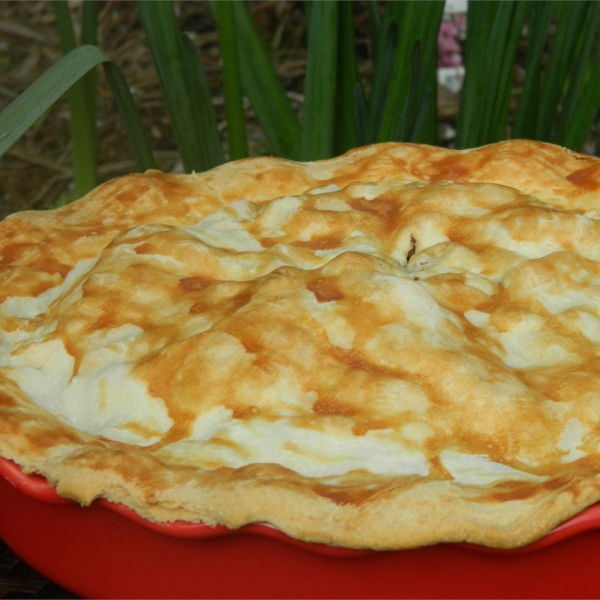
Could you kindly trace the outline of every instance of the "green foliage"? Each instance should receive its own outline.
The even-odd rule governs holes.
[[[346,81],[352,81],[353,95],[349,83],[337,106],[350,106],[354,114],[353,120],[355,124],[352,140],[361,145],[386,141],[407,141],[433,144],[437,143],[437,71],[437,37],[443,13],[444,2],[440,0],[421,2],[412,0],[384,3],[382,8],[373,0],[368,3],[373,73],[369,85],[363,85],[357,80],[355,63],[348,56],[350,47],[347,41],[339,44],[343,51],[340,60],[340,69],[347,65]]]
[[[331,84],[336,80],[337,71],[338,3],[313,1],[308,16],[308,32],[306,78],[302,120],[302,129],[300,159],[305,161],[323,159],[332,156],[334,151],[334,125],[336,105],[335,85]]]
[[[244,0],[209,0],[220,41],[227,141],[221,141],[211,95],[199,54],[189,37],[181,32],[171,0],[138,0],[137,4],[185,171],[202,171],[248,154],[243,100],[245,96],[264,131],[269,153],[296,160],[316,160],[339,154],[355,146],[391,140],[437,144],[437,38],[443,14],[444,1],[392,0],[367,0],[371,75],[358,76],[353,14],[363,5],[347,0],[332,2],[305,0],[307,41],[304,98],[301,113],[296,115],[263,40]],[[580,150],[600,109],[600,3],[593,0],[514,0],[469,2],[464,83],[457,120],[456,148],[467,148],[515,137],[545,140]],[[0,156],[58,97],[69,92],[72,120],[77,196],[96,185],[96,66],[103,63],[140,171],[155,165],[137,111],[121,72],[95,47],[98,2],[84,1],[81,46],[77,45],[66,0],[54,0],[64,57],[0,115]],[[521,90],[514,87],[514,66],[519,47],[525,54],[525,77]]]
[[[137,166],[141,170],[155,167],[150,147],[144,132],[135,103],[121,73],[115,65],[95,46],[81,45],[67,53],[0,114],[0,157],[51,106],[88,72],[99,64],[103,64],[124,123],[134,153],[137,159]]]
[[[301,131],[299,123],[269,54],[266,44],[259,34],[251,17],[245,0],[233,0],[238,44],[238,53],[241,75],[242,87],[248,98],[263,129],[271,150],[275,155],[293,159],[299,157]]]
[[[517,45],[521,36],[525,20],[527,4],[523,1],[507,2],[503,0],[481,2],[471,2],[469,6],[467,28],[467,45],[465,66],[466,74],[461,97],[456,142],[458,148],[474,147],[504,139],[507,135],[508,109],[511,97],[512,77]]]
[[[530,13],[529,25],[531,29],[526,78],[512,132],[512,137],[528,137],[561,144],[574,149],[580,148],[596,117],[600,106],[600,50],[598,33],[600,29],[600,3],[579,1],[537,2],[532,0],[529,7]],[[547,38],[551,23],[556,28],[546,67],[542,67],[541,55],[544,42]]]
[[[353,0],[341,0],[338,4],[339,9],[338,16],[338,67],[335,81],[336,99],[336,106],[334,118],[334,154],[339,155],[358,145],[358,132],[356,127],[357,117],[357,110],[355,94],[355,88],[360,84],[355,50],[356,46],[353,23],[354,16],[353,11]]]
[[[97,156],[98,152],[96,130],[96,88],[97,80],[96,67],[93,67],[79,80],[73,84],[67,92],[71,117],[71,136],[73,145],[74,177],[74,198],[79,197],[97,185]],[[71,15],[67,0],[55,0],[54,5],[62,54],[65,55],[77,47]],[[96,41],[98,2],[86,2],[83,6],[83,22],[81,43],[95,45]]]
[[[434,144],[436,140],[436,120],[435,103],[436,95],[437,37],[443,13],[444,2],[436,0],[421,2],[417,0],[409,0],[401,2],[385,3],[384,23],[388,23],[390,33],[382,44],[386,55],[393,55],[388,74],[382,75],[383,87],[378,104],[384,106],[375,141],[410,141]],[[386,43],[392,46],[386,47]]]
[[[600,108],[600,3],[594,1],[568,0],[555,1],[523,0],[512,2],[498,0],[487,2],[470,2],[469,7],[466,58],[466,77],[461,99],[456,147],[466,148],[501,140],[507,137],[541,140],[580,150],[591,128]],[[512,81],[516,50],[525,24],[528,27],[525,79],[511,124],[510,104],[513,99]]]
[[[203,128],[202,115],[212,112],[212,105],[203,104],[207,99],[205,95],[194,96],[193,92],[205,87],[204,76],[199,58],[185,43],[177,22],[172,2],[168,0],[139,0],[138,7],[147,39],[155,65],[185,170],[189,172],[206,170],[222,162],[216,127]]]
[[[248,153],[243,103],[239,57],[241,53],[238,48],[235,15],[235,5],[231,2],[213,2],[221,41],[220,47],[222,60],[223,82],[226,115],[229,128],[228,143],[230,160],[233,160],[246,157]]]

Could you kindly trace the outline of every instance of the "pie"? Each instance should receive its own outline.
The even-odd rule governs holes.
[[[464,151],[397,143],[366,146],[329,160],[302,164],[266,156],[233,162],[202,174],[180,175],[150,171],[106,182],[80,201],[56,210],[17,213],[0,222],[0,455],[48,478],[61,494],[87,505],[99,496],[126,505],[147,519],[163,522],[182,520],[235,527],[265,521],[297,539],[357,548],[398,549],[457,540],[503,548],[528,544],[600,498],[600,160],[548,144],[515,140]]]

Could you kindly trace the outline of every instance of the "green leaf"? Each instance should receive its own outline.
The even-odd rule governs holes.
[[[356,109],[355,116],[355,128],[357,133],[358,143],[361,146],[369,144],[367,116],[367,105],[363,88],[358,82],[354,89],[354,100]]]
[[[465,74],[460,99],[455,145],[459,148],[477,145],[475,141],[481,137],[477,131],[479,115],[478,107],[483,101],[483,94],[485,55],[488,50],[487,45],[490,33],[490,25],[495,17],[494,9],[498,4],[494,2],[470,2],[468,6],[466,41],[466,49],[464,58]]]
[[[383,36],[382,34],[383,20],[381,16],[377,0],[367,0],[367,7],[369,30],[370,43],[373,55],[378,55],[379,51],[378,45]]]
[[[236,29],[239,43],[238,48],[242,85],[264,131],[272,153],[276,155],[296,160],[299,155],[301,129],[295,114],[264,43],[257,30],[249,13],[246,2],[239,0],[235,0],[234,5]]]
[[[406,31],[411,29],[409,24],[411,13],[409,6],[401,6],[395,0],[385,4],[390,11],[395,10],[396,15],[388,20],[393,31],[397,22],[397,43],[387,46],[388,52],[393,49],[394,53],[390,74],[386,75],[387,83],[387,88],[382,96],[383,104],[381,111],[380,123],[377,132],[375,141],[382,142],[392,140],[398,129],[398,124],[401,120],[403,111],[409,95],[412,70],[413,54],[415,38]],[[378,111],[378,107],[374,106],[369,109]],[[401,13],[397,10],[402,7]],[[378,119],[375,114],[373,118]]]
[[[597,118],[600,110],[600,56],[596,56],[595,63],[589,74],[588,80],[580,96],[577,104],[577,108],[561,141],[562,145],[577,151],[580,151],[591,129],[594,122]]]
[[[308,26],[307,69],[306,75],[302,124],[302,133],[300,159],[305,161],[329,158],[334,154],[335,102],[335,91],[338,39],[338,3],[334,1],[316,1],[310,5],[310,12]]]
[[[0,155],[4,153],[36,120],[62,96],[86,73],[92,68],[108,59],[95,46],[80,46],[63,57],[35,81],[32,85],[0,114]]]
[[[431,87],[425,88],[420,83],[420,75],[424,70],[421,60],[420,39],[415,42],[413,66],[409,95],[396,130],[391,141],[425,142],[430,140],[424,140],[423,131],[427,116],[433,100],[433,91]]]
[[[407,128],[402,139],[413,142],[435,144],[437,140],[437,72],[438,47],[437,38],[443,16],[444,2],[436,1],[430,1],[424,4],[420,2],[416,4],[420,7],[421,18],[417,22],[416,36],[413,52],[413,68],[411,78],[411,87],[406,108],[406,114],[408,115]]]
[[[528,27],[529,31],[526,55],[526,65],[525,78],[512,129],[511,137],[523,139],[535,139],[537,135],[536,120],[539,107],[540,89],[542,73],[542,59],[549,28],[556,6],[555,2],[541,2],[537,0],[530,0],[529,5],[529,12]]]
[[[220,134],[218,129],[216,113],[212,101],[210,88],[203,69],[198,58],[198,52],[188,35],[182,34],[181,38],[182,44],[182,58],[184,69],[186,87],[195,107],[194,116],[197,122],[198,129],[202,134],[197,142],[200,146],[202,155],[206,158],[206,164],[217,166],[225,161]]]
[[[386,101],[389,84],[392,74],[398,41],[398,24],[395,19],[391,18],[387,10],[371,34],[371,45],[374,49],[373,61],[373,72],[371,84],[371,90],[368,97],[367,110],[367,138],[365,143],[374,143],[377,139],[377,132],[379,131]]]
[[[537,122],[537,138],[544,141],[552,141],[552,133],[568,73],[585,14],[586,2],[566,0],[556,3],[556,32],[553,39],[549,58],[544,73],[541,90]]]
[[[69,88],[68,93],[74,174],[74,197],[78,199],[94,188],[98,184],[97,171],[98,154],[96,124],[96,101],[95,78],[92,69]],[[63,55],[77,47],[69,5],[65,0],[55,0],[54,5],[61,49]]]
[[[586,10],[583,19],[583,24],[577,45],[572,55],[568,72],[568,89],[561,102],[561,108],[552,137],[553,143],[564,144],[564,140],[578,114],[582,110],[581,101],[582,92],[586,80],[589,76],[590,69],[593,64],[593,51],[600,41],[600,2],[586,2]],[[595,111],[600,110],[600,105],[596,105]],[[593,116],[589,124],[591,128]],[[593,98],[593,92],[589,98]]]
[[[494,59],[488,72],[497,73],[497,83],[494,94],[491,98],[491,104],[490,116],[482,143],[490,143],[506,139],[508,132],[509,111],[516,54],[519,41],[522,35],[527,9],[527,4],[521,0],[510,3],[502,1],[498,11],[498,20],[494,25],[490,42],[491,47],[490,56],[497,50],[503,53],[497,57],[494,53]],[[505,26],[500,26],[501,22]]]
[[[510,1],[497,0],[482,2],[470,2],[468,6],[467,27],[467,41],[465,63],[465,76],[461,96],[455,144],[457,148],[474,147],[505,139],[507,135],[508,117],[512,80],[517,46],[522,32],[527,6],[522,0]]]
[[[101,5],[101,3],[97,1],[84,0],[82,3],[82,11],[81,34],[80,43],[86,45],[97,45],[98,20],[98,16]]]
[[[34,123],[44,113],[80,79],[91,69],[100,64],[105,63],[111,64],[109,59],[95,46],[82,45],[69,52],[45,72],[0,114],[0,156],[4,154]],[[127,120],[123,120],[127,132],[135,131],[142,136],[138,138],[139,143],[145,147],[144,157],[140,165],[141,170],[155,167],[151,151],[138,117],[136,122],[136,112],[129,88],[125,85],[118,90],[113,89],[118,106],[127,114]]]
[[[72,50],[77,46],[69,5],[66,0],[56,0],[53,4],[55,14],[61,52],[63,55],[66,54]]]
[[[214,2],[214,6],[219,32],[219,43],[222,66],[224,99],[227,124],[229,153],[231,160],[247,157],[248,153],[239,62],[234,7],[233,3],[229,1]]]
[[[202,67],[197,56],[194,68],[189,67],[189,53],[183,48],[184,42],[175,16],[173,4],[170,0],[139,0],[138,7],[142,23],[151,52],[184,167],[187,172],[207,170],[215,166],[214,158],[217,153],[216,149],[209,149],[201,142],[211,139],[202,128],[199,113],[208,108],[200,104],[201,99],[192,97],[190,88],[202,87],[200,81],[190,87],[190,79],[197,76]]]
[[[356,59],[353,13],[354,4],[353,0],[339,0],[338,5],[339,14],[336,92],[336,99],[334,145],[334,154],[339,155],[357,146],[358,140],[356,125],[356,108],[354,91],[358,81],[358,69]]]
[[[82,15],[80,44],[91,45],[98,45],[97,35],[98,29],[98,16],[101,3],[97,1],[88,1],[82,2]],[[90,112],[92,122],[96,124],[97,108],[97,91],[98,69],[94,68],[89,71],[84,77],[84,86],[88,97],[86,101]]]
[[[395,20],[399,25],[398,38],[390,81],[386,94],[381,121],[377,135],[377,141],[386,141],[394,139],[415,140],[433,143],[436,137],[436,122],[437,114],[435,103],[428,103],[427,113],[421,113],[420,132],[414,129],[415,119],[426,96],[434,95],[437,84],[436,76],[437,54],[437,37],[443,13],[444,3],[440,1],[403,0],[386,2],[385,7],[389,12],[388,21]],[[414,55],[417,47],[420,56]],[[415,70],[415,60],[420,67]]]
[[[115,100],[129,142],[133,152],[137,170],[143,172],[149,169],[156,169],[155,161],[144,131],[140,115],[123,74],[117,66],[110,61],[106,61],[103,66]]]

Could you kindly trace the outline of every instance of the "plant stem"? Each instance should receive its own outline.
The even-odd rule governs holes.
[[[71,119],[70,121],[73,150],[74,178],[74,198],[80,198],[97,186],[97,138],[95,118],[95,79],[82,79],[76,82],[68,91],[68,95]],[[54,5],[62,54],[66,54],[77,46],[69,7],[66,0],[56,0]]]

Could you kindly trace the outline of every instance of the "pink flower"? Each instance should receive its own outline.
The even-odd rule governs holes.
[[[443,21],[438,34],[438,66],[445,67],[450,67],[462,65],[462,57],[460,51],[461,49],[457,39],[459,31],[452,21]]]

